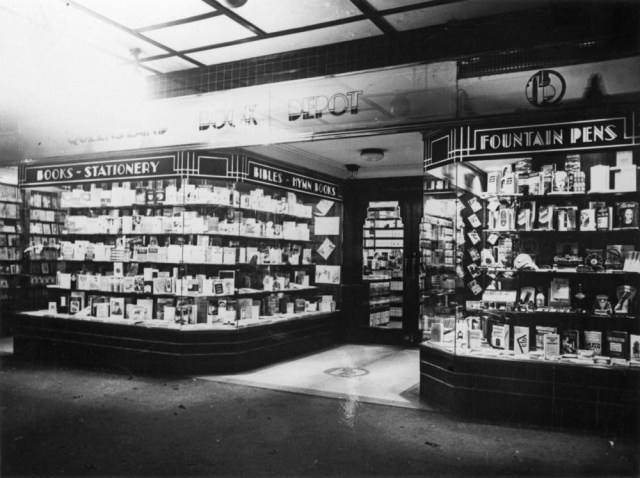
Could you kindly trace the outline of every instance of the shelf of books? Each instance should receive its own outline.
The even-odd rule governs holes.
[[[439,210],[446,194],[424,194],[435,203],[425,205],[421,239],[427,283],[435,294],[452,290],[456,305],[449,312],[433,309],[428,317],[426,340],[421,346],[425,368],[421,374],[425,395],[434,396],[429,387],[444,379],[438,367],[457,371],[450,377],[457,393],[476,387],[483,407],[498,396],[530,408],[536,400],[552,399],[545,393],[532,391],[527,381],[546,381],[557,390],[572,386],[583,389],[585,403],[609,393],[617,398],[606,404],[607,410],[637,408],[637,399],[629,401],[631,391],[640,384],[640,285],[639,172],[637,148],[625,147],[582,151],[578,150],[491,155],[474,149],[459,163],[428,168],[428,174],[454,183],[457,191],[449,197],[455,203],[446,214]],[[471,385],[465,375],[471,369],[486,381]],[[568,412],[566,406],[549,403],[548,409],[560,414]],[[457,217],[462,226],[450,233],[452,217]],[[450,287],[442,285],[441,274],[451,274]],[[452,251],[448,256],[440,244],[448,240]],[[612,378],[599,378],[601,385],[593,383],[594,377],[609,373]]]
[[[455,334],[437,333],[439,345],[461,354],[483,355],[522,360],[542,360],[587,366],[640,367],[640,328],[638,324],[638,290],[640,279],[640,233],[638,226],[637,170],[630,151],[613,153],[590,154],[588,163],[578,154],[548,156],[532,159],[493,161],[491,170],[486,171],[487,190],[472,192],[466,191],[458,197],[466,229],[463,268],[467,298],[465,317],[458,319],[453,327]],[[617,175],[624,168],[633,180]]]
[[[204,157],[192,164],[188,174],[175,169],[160,177],[135,178],[135,171],[153,170],[135,167],[153,160],[109,161],[95,164],[90,171],[107,175],[99,181],[52,181],[43,188],[28,184],[28,273],[33,283],[46,285],[48,299],[43,310],[28,312],[33,315],[178,329],[235,329],[336,312],[339,300],[342,205],[335,185],[277,168],[242,157],[245,175],[232,170],[212,179]],[[72,170],[74,166],[52,167],[50,171]],[[196,163],[208,174],[193,174]],[[116,173],[120,170],[134,173],[130,179]],[[285,181],[289,187],[277,187]]]
[[[369,309],[369,320],[367,326],[382,328],[401,328],[403,315],[403,271],[404,227],[398,201],[377,201],[369,204],[363,230],[363,281],[369,285],[369,296],[367,302],[364,306]]]
[[[18,304],[18,298],[23,291],[24,279],[22,267],[22,254],[23,250],[22,243],[22,210],[23,206],[21,190],[15,185],[1,183],[0,188],[0,307],[7,315],[13,312]]]

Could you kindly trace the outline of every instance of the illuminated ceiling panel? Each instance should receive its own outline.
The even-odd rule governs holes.
[[[242,7],[235,10],[237,14],[265,32],[269,33],[309,26],[343,19],[363,14],[350,0],[260,0],[258,1],[249,1]]]
[[[207,19],[146,32],[145,35],[158,42],[162,43],[175,50],[184,50],[234,41],[249,38],[255,35],[254,33],[227,17],[221,16]]]
[[[135,29],[183,19],[203,14],[211,13],[215,11],[212,7],[200,0],[73,0],[79,4],[130,29]]]

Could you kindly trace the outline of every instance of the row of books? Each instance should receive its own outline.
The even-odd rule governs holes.
[[[261,299],[242,298],[238,299],[176,298],[155,298],[111,297],[87,294],[81,291],[72,291],[69,296],[60,296],[59,300],[48,304],[48,312],[52,314],[60,313],[78,317],[117,320],[128,320],[134,323],[141,321],[163,321],[184,324],[211,324],[220,323],[240,326],[258,322],[260,318],[278,315],[291,315],[306,312],[330,312],[335,310],[335,302],[332,295],[315,296],[310,300],[295,298],[286,294],[272,294]]]
[[[606,356],[610,358],[640,360],[640,334],[630,334],[626,331],[605,331],[604,336],[602,331],[587,330],[583,331],[568,329],[559,332],[557,327],[545,326],[537,326],[533,329],[525,326],[511,326],[507,324],[501,325],[494,324],[487,342],[493,348],[513,351],[515,355],[523,355],[535,352],[541,352],[547,359],[561,356],[589,358],[595,359],[601,356]],[[484,345],[484,335],[481,329],[470,329],[458,321],[458,337],[462,336],[465,347],[471,350],[480,350]],[[513,339],[509,338],[513,329]]]
[[[16,261],[22,259],[22,251],[17,247],[0,247],[0,261]]]
[[[11,203],[5,202],[0,202],[0,218],[14,219],[18,219],[20,214],[20,209],[18,204]]]
[[[0,201],[21,202],[21,196],[19,188],[16,186],[4,184],[0,184]]]
[[[563,170],[555,163],[542,165],[539,171],[533,171],[531,158],[523,159],[511,164],[506,165],[499,171],[490,171],[487,176],[487,194],[521,194],[536,195],[578,193],[585,193],[587,176],[582,169],[581,158],[579,154],[572,154],[565,157]],[[589,173],[590,191],[603,192],[619,192],[636,191],[637,185],[638,166],[633,165],[632,151],[618,151],[616,155],[616,166],[612,167],[605,164],[590,166]],[[609,187],[613,181],[613,188]]]
[[[313,207],[299,202],[295,193],[289,192],[283,197],[274,197],[265,193],[264,189],[258,188],[246,193],[242,193],[236,189],[209,185],[202,185],[186,184],[179,188],[174,184],[170,184],[164,188],[132,188],[129,183],[125,183],[121,186],[115,186],[111,189],[93,188],[88,191],[77,189],[63,192],[61,196],[61,208],[88,208],[154,205],[178,206],[193,204],[227,206],[242,208],[273,213],[293,215],[303,218],[310,218],[313,214]]]
[[[198,238],[199,245],[183,245],[175,244],[167,246],[149,245],[142,245],[134,246],[123,239],[119,246],[81,241],[70,242],[64,241],[60,243],[60,259],[70,261],[123,262],[178,263],[201,264],[239,264],[280,265],[284,264],[295,265],[307,265],[312,263],[312,248],[303,248],[295,244],[291,244],[287,247],[248,247],[208,246],[209,237]]]
[[[113,235],[122,234],[207,234],[234,235],[252,238],[266,238],[308,241],[311,237],[308,223],[300,223],[293,221],[283,221],[281,225],[270,221],[261,221],[254,218],[244,218],[240,213],[236,213],[233,219],[221,219],[216,216],[200,216],[194,211],[184,211],[169,217],[165,216],[124,216],[120,217],[106,216],[89,217],[80,215],[66,217],[63,230],[63,234],[109,234]]]
[[[204,274],[190,275],[183,277],[177,277],[177,269],[171,272],[167,271],[160,271],[154,268],[144,268],[143,274],[123,276],[122,263],[115,263],[114,268],[114,273],[109,275],[83,273],[75,274],[60,271],[56,272],[56,288],[65,290],[94,291],[136,294],[175,295],[229,296],[236,294],[236,272],[232,270],[224,270],[218,271],[217,275],[208,277]],[[310,278],[306,271],[297,270],[290,275],[288,273],[272,274],[268,273],[238,276],[238,282],[241,287],[257,292],[274,291],[297,290],[310,287]]]
[[[58,209],[60,208],[60,199],[57,193],[47,193],[35,191],[31,190],[29,197],[29,206],[33,208]]]
[[[487,229],[500,231],[517,230],[584,231],[609,230],[627,228],[639,228],[639,206],[637,201],[616,202],[614,206],[607,206],[606,202],[591,201],[588,208],[580,209],[576,206],[559,206],[551,204],[537,205],[535,201],[522,201],[518,207],[501,204],[494,210],[489,210],[487,218]]]
[[[33,221],[50,222],[64,222],[64,213],[59,211],[40,209],[34,208],[29,210],[29,219]]]

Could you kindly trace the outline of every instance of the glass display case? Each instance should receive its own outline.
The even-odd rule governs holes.
[[[538,360],[577,365],[640,366],[638,306],[640,235],[638,216],[637,166],[630,151],[583,154],[548,154],[531,158],[471,161],[429,172],[451,182],[457,187],[452,199],[444,199],[430,191],[425,191],[422,252],[427,273],[425,291],[430,291],[432,297],[455,296],[455,284],[460,285],[455,310],[446,299],[436,300],[437,306],[426,314],[430,332],[429,343],[457,354],[503,358],[507,360]],[[633,184],[619,178],[619,170],[626,167],[634,178]],[[448,317],[439,317],[436,309],[448,311]]]
[[[640,384],[640,312],[638,293],[640,286],[639,172],[637,151],[630,149],[598,151],[555,151],[527,155],[471,157],[429,168],[424,184],[442,184],[442,188],[425,187],[424,215],[421,230],[421,252],[425,274],[423,315],[427,339],[421,345],[421,396],[456,411],[478,417],[585,426],[622,425],[620,415],[637,413]],[[445,184],[450,184],[453,191],[446,191]]]

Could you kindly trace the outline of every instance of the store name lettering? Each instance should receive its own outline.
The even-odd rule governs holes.
[[[294,177],[292,181],[292,184],[294,188],[305,191],[310,191],[319,194],[330,196],[336,196],[336,190],[335,186],[331,186],[327,184],[319,183],[302,178]]]
[[[281,173],[266,169],[262,168],[255,167],[253,171],[253,175],[255,179],[258,179],[272,183],[279,184],[283,184],[283,177]]]
[[[130,132],[114,134],[99,134],[87,136],[68,138],[68,142],[76,146],[82,144],[125,139],[131,139],[141,137],[161,136],[165,134],[168,128],[162,128],[160,129],[139,131],[137,132]]]
[[[226,127],[235,128],[241,126],[257,126],[258,123],[255,112],[257,104],[245,105],[241,111],[221,109],[205,111],[200,111],[199,122],[199,131],[214,130],[220,130]]]
[[[318,119],[322,117],[324,113],[328,113],[334,116],[340,116],[348,112],[350,114],[357,114],[359,109],[359,96],[364,92],[361,90],[357,91],[351,91],[344,93],[336,93],[330,97],[324,96],[315,96],[298,99],[289,100],[289,121],[295,121],[301,118],[304,120],[311,119]]]
[[[36,181],[42,182],[47,181],[60,181],[78,179],[102,178],[122,176],[139,176],[152,174],[156,174],[158,170],[159,161],[146,161],[142,162],[111,164],[87,166],[83,168],[78,168],[70,167],[39,169],[36,173]]]
[[[567,128],[548,129],[494,133],[483,133],[479,135],[479,147],[480,151],[497,150],[511,150],[541,148],[597,144],[614,142],[618,137],[616,130],[616,125],[607,124],[603,125],[596,125],[574,126]]]

